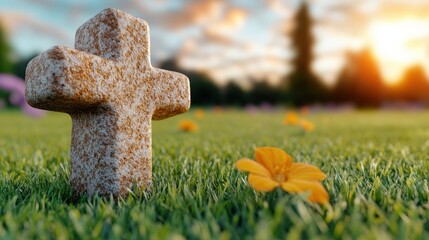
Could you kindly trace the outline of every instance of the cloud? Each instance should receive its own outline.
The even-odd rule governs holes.
[[[292,15],[293,15],[294,10],[292,6],[291,5],[284,2],[285,1],[277,0],[265,0],[265,3],[268,8],[272,11],[282,16],[289,17]]]
[[[224,2],[219,13],[198,26],[199,34],[184,42],[179,52],[179,62],[183,67],[200,71],[207,73],[216,79],[218,83],[222,84],[230,80],[235,80],[243,82],[250,79],[269,79],[274,83],[288,71],[286,58],[285,43],[284,39],[285,33],[279,34],[274,36],[270,29],[275,19],[281,19],[284,23],[284,16],[279,16],[268,9],[264,7],[263,3],[257,6],[250,4],[242,5],[232,2]],[[282,26],[275,26],[278,28],[283,27],[283,23]]]
[[[234,28],[238,27],[241,27],[243,24],[246,16],[246,12],[242,9],[238,8],[232,8],[234,9],[230,9],[226,14],[225,20],[221,23]]]
[[[228,45],[214,44],[205,44],[204,47],[197,47],[202,45],[201,39],[200,41],[193,40],[186,43],[182,48],[183,52],[180,56],[180,63],[182,67],[196,70],[208,73],[211,76],[216,79],[219,84],[224,84],[230,80],[235,80],[243,84],[251,79],[255,80],[268,79],[271,83],[275,83],[279,81],[281,77],[285,75],[289,69],[287,65],[286,55],[283,50],[282,46],[273,46],[249,40],[246,42],[236,42]]]
[[[192,25],[198,25],[205,24],[216,19],[222,12],[223,2],[216,0],[207,0],[205,1],[201,0],[194,0],[189,2],[187,5],[183,4],[182,8],[175,11],[171,11],[165,15],[166,25],[171,29],[178,29]]]
[[[234,8],[229,10],[225,13],[224,18],[217,21],[208,25],[208,26],[204,28],[204,34],[208,41],[216,42],[222,44],[229,44],[234,43],[235,39],[233,35],[239,32],[243,26],[246,18],[246,12],[243,10],[238,8]]]
[[[23,12],[13,12],[9,11],[7,12],[0,12],[0,21],[4,26],[9,35],[13,35],[18,34],[19,31],[26,30],[30,30],[36,32],[40,34],[48,35],[52,37],[65,42],[70,41],[71,36],[61,29],[49,24],[42,22],[35,18]]]
[[[216,13],[220,11],[223,5],[222,0],[209,0],[205,1],[201,0],[196,0],[178,1],[174,4],[173,1],[159,0],[148,1],[136,0],[106,0],[109,7],[117,8],[141,18],[145,19],[149,24],[158,26],[163,28],[167,31],[176,30],[180,30],[183,28],[187,28],[193,25],[197,25],[210,19],[215,17]]]
[[[394,1],[381,5],[377,13],[377,17],[386,19],[390,19],[407,18],[411,17],[416,18],[427,18],[429,10],[429,1],[419,1],[413,0],[415,1],[409,0],[411,1],[405,1],[401,2],[397,1]]]
[[[242,48],[242,44],[237,36],[244,26],[247,14],[245,10],[237,7],[231,7],[224,11],[218,16],[210,21],[199,27],[196,35],[185,38],[178,52],[178,58],[183,60],[185,62],[193,62],[192,58],[195,59],[199,59],[196,64],[204,63],[206,65],[217,65],[219,58],[229,59],[228,53],[231,53],[231,50],[236,51]],[[194,62],[192,65],[195,66]]]

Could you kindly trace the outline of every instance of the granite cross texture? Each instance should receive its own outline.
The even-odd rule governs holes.
[[[71,156],[71,172],[70,181],[75,194],[93,196],[97,194],[103,196],[112,195],[116,198],[126,196],[132,188],[141,191],[151,191],[152,184],[151,120],[159,120],[185,112],[190,107],[190,90],[188,78],[181,74],[152,67],[150,62],[149,27],[145,21],[118,10],[109,8],[104,10],[82,25],[76,32],[75,49],[62,46],[53,47],[35,58],[28,64],[26,71],[26,100],[32,107],[68,113],[72,119]]]

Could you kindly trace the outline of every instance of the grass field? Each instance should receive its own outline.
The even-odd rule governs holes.
[[[149,196],[135,197],[131,196],[116,203],[112,200],[98,198],[73,200],[69,179],[69,152],[71,121],[67,115],[52,113],[41,119],[26,118],[20,112],[0,112],[0,239],[92,239],[96,238],[121,239],[300,239],[429,239],[429,112],[369,112],[315,113],[307,117],[316,123],[315,132],[305,133],[298,128],[282,126],[283,112],[254,115],[237,111],[229,111],[218,114],[206,112],[205,117],[197,122],[200,129],[194,133],[179,133],[177,126],[181,119],[194,118],[193,112],[153,123],[153,193]],[[328,175],[323,183],[330,196],[330,205],[324,207],[307,202],[304,196],[289,194],[280,190],[269,193],[257,193],[248,186],[245,173],[238,172],[233,165],[241,157],[253,157],[253,150],[259,146],[271,146],[281,148],[293,156],[296,162],[304,162],[316,165]]]

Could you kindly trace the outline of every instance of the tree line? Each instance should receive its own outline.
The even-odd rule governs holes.
[[[214,80],[210,79],[206,74],[182,69],[178,67],[174,59],[163,62],[160,67],[166,69],[183,73],[189,77],[191,88],[191,97],[193,105],[223,105],[244,106],[248,104],[256,104],[269,103],[274,105],[279,104],[288,104],[298,106],[317,103],[352,104],[358,107],[379,107],[384,103],[418,103],[429,104],[429,82],[422,66],[416,65],[409,68],[398,83],[394,85],[387,85],[384,81],[375,59],[369,48],[365,50],[348,54],[345,66],[339,73],[336,83],[333,87],[329,88],[323,85],[317,77],[313,76],[313,81],[318,80],[316,88],[309,84],[304,80],[306,76],[300,75],[298,71],[294,77],[298,86],[290,87],[285,87],[281,85],[271,85],[262,80],[255,81],[250,89],[245,90],[238,84],[234,81],[230,81],[224,86],[217,85]],[[291,90],[302,86],[305,91]]]

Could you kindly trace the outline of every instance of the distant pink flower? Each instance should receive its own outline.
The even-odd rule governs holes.
[[[271,104],[267,102],[264,102],[260,104],[260,108],[264,111],[269,112],[271,112],[275,110],[275,107]]]
[[[244,108],[246,112],[253,114],[257,113],[259,111],[258,107],[252,104],[249,104],[244,107],[246,108]]]
[[[40,116],[44,114],[45,112],[41,110],[32,107],[26,102],[25,97],[25,84],[23,80],[15,76],[7,74],[0,74],[0,89],[4,90],[10,93],[9,100],[12,105],[18,106],[27,114],[31,116]]]

